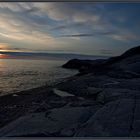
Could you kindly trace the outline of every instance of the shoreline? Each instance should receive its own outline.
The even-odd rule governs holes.
[[[62,81],[58,82],[57,81],[52,83],[51,85],[47,85],[41,86],[34,88],[29,89],[17,92],[11,93],[5,95],[1,95],[0,98],[0,114],[3,114],[2,116],[0,115],[0,128],[1,128],[7,124],[15,120],[21,116],[22,116],[29,113],[30,112],[37,109],[40,102],[43,102],[45,97],[53,100],[54,95],[55,96],[59,98],[53,91],[53,90],[57,84],[58,86],[58,84],[74,78],[77,75],[74,75],[63,79]],[[7,114],[13,114],[13,115],[9,117]],[[38,98],[41,98],[43,95],[43,98],[39,100]],[[52,107],[51,107],[47,110],[52,109]],[[19,112],[17,111],[18,109],[20,110]],[[6,112],[5,116],[4,113],[4,112]],[[50,94],[52,94],[52,98],[51,96]],[[36,102],[36,106],[35,104]],[[3,117],[4,115],[4,119]]]
[[[16,62],[21,60],[14,61],[10,60],[12,61],[7,60],[9,61],[2,61],[1,72],[1,79],[0,88],[1,86],[0,92],[0,96],[2,96],[15,93],[16,92],[24,91],[29,90],[33,88],[36,88],[47,85],[52,85],[58,82],[63,81],[63,78],[66,78],[73,75],[77,73],[77,70],[67,70],[61,67],[61,65],[65,63],[65,61],[53,61],[53,60],[49,62],[45,61],[33,62],[29,60],[29,63],[23,61],[23,64]],[[13,66],[12,64],[13,62]]]
[[[44,83],[44,84],[40,86],[27,89],[20,91],[10,92],[6,94],[4,93],[0,94],[0,98],[4,96],[6,96],[16,94],[20,94],[26,92],[24,93],[29,92],[33,90],[41,89],[42,87],[46,87],[51,88],[49,87],[54,87],[58,84],[66,81],[72,79],[80,73],[78,71],[77,74],[75,74],[71,76],[64,78],[61,79],[61,81],[57,80],[59,81],[51,82],[52,83],[48,85]]]
[[[29,106],[30,109],[31,103],[30,105],[28,99],[30,98],[32,101],[33,97],[31,97],[35,95],[34,91],[35,92],[38,92],[38,90],[43,90],[41,89],[45,87],[38,87],[40,88],[36,88],[24,91],[13,93],[1,96],[0,99],[0,110],[1,114],[4,114],[1,116],[0,117],[1,122],[0,124],[0,128],[10,122],[16,119],[22,115],[24,115],[24,112],[28,112],[28,108]],[[23,107],[27,104],[28,104],[28,107],[25,107]],[[12,117],[10,114],[13,114]],[[9,113],[10,116],[8,116]],[[18,112],[17,110],[18,108]],[[17,96],[14,96],[15,95]],[[4,116],[4,119],[3,117]]]
[[[97,60],[89,61],[79,60],[75,59],[71,60],[61,67],[71,68],[79,70],[79,73],[51,86],[44,86],[32,89],[26,91],[22,91],[11,95],[7,95],[0,98],[0,136],[8,137],[27,137],[34,136],[41,137],[39,136],[48,137],[117,137],[125,137],[140,136],[139,130],[140,128],[139,122],[140,104],[140,67],[139,63],[140,57],[139,53],[140,51],[140,47],[136,47],[126,52],[120,56],[111,58],[105,61],[103,60]]]

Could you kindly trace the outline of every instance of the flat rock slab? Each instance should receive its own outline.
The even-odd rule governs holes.
[[[96,136],[111,137],[109,136],[118,137],[129,136],[131,130],[131,126],[133,122],[133,109],[135,104],[134,99],[121,99],[116,101],[115,101],[107,104],[96,112],[96,114],[89,119],[79,130],[80,131],[75,134],[76,137],[98,137]]]
[[[131,137],[140,137],[140,96],[136,97],[138,96],[136,96],[135,108],[134,109],[133,123],[131,130],[132,130],[130,134]]]
[[[53,90],[55,94],[56,94],[62,97],[74,96],[74,95],[64,91],[59,90],[55,88]]]
[[[58,109],[54,109],[47,113],[38,113],[30,114],[26,116],[22,117],[6,126],[0,130],[0,136],[4,137],[11,136],[27,136],[39,134],[43,134],[47,136],[72,136],[79,127],[79,125],[87,121],[99,108],[95,107],[96,108],[90,107],[65,107]]]
[[[105,103],[106,102],[108,102],[121,99],[134,99],[136,94],[140,95],[139,94],[139,91],[137,90],[124,89],[118,88],[106,88],[101,92],[100,91],[99,95],[103,94],[104,96]]]
[[[0,129],[0,137],[23,136],[48,136],[55,137],[59,136],[80,137],[117,137],[140,136],[140,95],[139,91],[135,90],[126,89],[104,88],[105,99],[108,99],[109,102],[107,102],[103,105],[99,105],[96,101],[82,99],[74,105],[73,103],[60,108],[51,109],[50,111],[46,111],[41,113],[34,113],[21,117],[15,121]],[[71,96],[67,98],[72,98]]]

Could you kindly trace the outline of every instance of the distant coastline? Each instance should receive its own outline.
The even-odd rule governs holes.
[[[81,59],[87,59],[94,60],[100,58],[108,58],[111,56],[106,56],[90,55],[79,54],[73,53],[45,53],[41,52],[43,53],[31,52],[0,52],[1,55],[6,55],[6,56],[2,58],[1,56],[0,58],[3,59],[44,59],[59,60],[57,59],[62,60],[62,59],[66,60],[69,60],[74,58]]]

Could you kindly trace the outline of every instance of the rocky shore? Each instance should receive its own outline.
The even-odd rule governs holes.
[[[43,137],[51,137],[140,137],[140,46],[131,49],[127,51],[123,54],[116,57],[112,57],[108,59],[88,60],[81,60],[75,59],[71,60],[62,66],[63,68],[78,69],[80,73],[61,82],[52,86],[46,86],[1,97],[0,98],[0,137]]]

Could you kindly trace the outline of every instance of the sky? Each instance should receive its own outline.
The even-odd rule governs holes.
[[[139,27],[140,23],[140,3],[111,3],[79,2],[27,2],[0,2],[0,52],[44,52],[67,53],[72,53],[92,55],[106,55],[111,56],[118,55],[122,53],[128,49],[140,45],[140,31]]]

